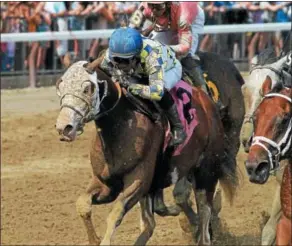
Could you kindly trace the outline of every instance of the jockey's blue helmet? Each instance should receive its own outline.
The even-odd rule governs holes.
[[[143,45],[142,37],[140,33],[135,29],[127,27],[123,27],[114,31],[110,38],[109,45],[109,55],[110,59],[112,59],[116,57],[124,59],[128,59],[132,58],[140,53],[142,49]]]

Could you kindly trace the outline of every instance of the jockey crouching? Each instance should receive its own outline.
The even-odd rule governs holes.
[[[149,85],[137,84],[130,84],[128,90],[133,94],[149,100],[158,101],[159,105],[164,111],[170,123],[172,133],[173,137],[169,145],[171,146],[175,146],[183,143],[186,138],[186,134],[180,121],[176,106],[169,92],[180,80],[182,75],[182,68],[180,63],[176,58],[174,52],[168,47],[156,41],[146,38],[142,38],[141,34],[136,30],[131,28],[119,28],[114,32],[110,38],[109,47],[101,64],[101,68],[113,75],[113,80],[117,82],[118,78],[114,75],[119,73],[119,70],[128,75],[133,75],[135,74],[149,77]]]
[[[194,86],[199,87],[208,95],[208,90],[200,65],[199,59],[195,54],[197,50],[199,42],[199,34],[203,33],[205,18],[204,12],[198,4],[197,2],[143,2],[130,19],[130,27],[141,29],[146,18],[154,23],[144,31],[149,34],[152,30],[161,29],[165,30],[169,29],[176,32],[178,39],[178,44],[170,46],[174,51],[181,63],[186,73],[190,78]],[[219,98],[217,103],[218,109],[223,109],[223,105]]]

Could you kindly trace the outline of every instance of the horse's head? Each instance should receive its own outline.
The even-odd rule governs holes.
[[[100,60],[97,60],[89,64],[87,61],[78,61],[69,66],[69,67],[61,78],[56,83],[57,94],[60,98],[60,103],[61,109],[56,122],[56,128],[61,136],[60,140],[65,141],[73,141],[76,137],[78,131],[82,131],[84,124],[92,119],[92,116],[97,115],[100,110],[100,102],[101,100],[99,90],[99,84],[100,82],[97,77],[96,68],[99,64]]]
[[[292,116],[292,93],[291,88],[284,87],[282,83],[279,83],[271,90],[272,84],[271,78],[268,76],[263,84],[262,89],[263,100],[255,111],[253,117],[254,129],[252,141],[247,161],[245,162],[250,181],[256,183],[263,184],[268,180],[270,172],[278,167],[280,160],[286,158],[289,151],[291,152]]]
[[[263,96],[262,91],[263,84],[267,76],[269,76],[272,82],[270,87],[273,88],[278,84],[278,81],[282,81],[284,83],[285,78],[283,72],[282,74],[282,69],[287,60],[287,55],[279,59],[273,56],[273,53],[269,53],[266,55],[256,56],[251,60],[252,67],[246,84],[242,87],[242,91],[244,96],[246,111],[244,123],[241,132],[241,142],[243,145],[245,152],[248,152],[250,147],[253,130],[253,126],[252,117],[255,111],[262,100]]]

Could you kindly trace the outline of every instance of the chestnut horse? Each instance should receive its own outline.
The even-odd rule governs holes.
[[[192,88],[191,107],[195,108],[199,123],[195,128],[189,141],[185,146],[180,155],[173,157],[169,148],[163,152],[167,123],[163,114],[160,121],[154,122],[146,115],[138,111],[135,105],[128,100],[119,84],[114,83],[110,78],[98,68],[102,57],[90,63],[82,60],[71,65],[60,79],[56,83],[57,93],[60,97],[61,109],[56,122],[56,128],[60,135],[60,140],[70,142],[76,139],[77,132],[82,130],[84,124],[93,120],[96,126],[96,132],[93,136],[90,158],[92,167],[92,179],[85,193],[79,197],[76,204],[77,210],[85,225],[90,245],[109,245],[115,230],[120,224],[125,214],[139,202],[141,209],[141,232],[135,244],[146,244],[153,232],[155,225],[153,209],[153,195],[157,189],[168,187],[173,183],[180,182],[187,176],[194,176],[193,188],[195,192],[200,220],[199,225],[199,244],[210,245],[211,241],[209,231],[209,224],[211,216],[213,196],[217,182],[219,181],[223,190],[231,201],[234,195],[237,183],[236,164],[234,158],[229,158],[230,154],[220,116],[211,100],[201,89]],[[92,205],[114,202],[114,206],[107,219],[107,228],[102,242],[95,232],[91,217]]]
[[[264,184],[268,179],[271,171],[277,169],[281,160],[288,160],[288,165],[285,166],[281,187],[280,198],[281,196],[282,217],[277,227],[276,244],[279,245],[291,245],[291,198],[292,146],[292,88],[284,87],[282,83],[276,84],[272,90],[272,80],[268,75],[262,87],[263,99],[253,115],[254,131],[251,145],[246,163],[246,168],[251,182],[260,184]]]

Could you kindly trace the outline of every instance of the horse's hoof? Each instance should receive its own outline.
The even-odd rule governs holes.
[[[154,210],[154,212],[160,216],[164,217],[167,216],[178,216],[180,214],[181,210],[182,209],[178,206],[174,205],[173,206],[165,207],[156,207]]]

